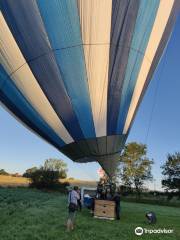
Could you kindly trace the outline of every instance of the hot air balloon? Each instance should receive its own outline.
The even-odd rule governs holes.
[[[0,16],[0,56],[1,60],[0,71],[0,102],[9,111],[23,124],[55,147],[75,162],[90,162],[97,161],[109,176],[113,176],[120,153],[125,143],[133,121],[142,98],[157,66],[170,36],[180,5],[180,0],[49,0],[0,0],[1,11]]]

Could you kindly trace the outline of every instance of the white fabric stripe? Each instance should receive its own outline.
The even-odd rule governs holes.
[[[160,3],[155,21],[152,30],[146,50],[139,74],[137,80],[137,81],[132,98],[128,113],[123,131],[123,134],[126,134],[129,128],[132,119],[142,91],[152,62],[157,50],[167,23],[169,17],[173,6],[174,0],[161,0]]]
[[[11,77],[18,89],[20,90],[27,100],[34,108],[44,120],[56,133],[65,143],[70,143],[74,141],[56,114],[37,82],[29,67],[24,58],[16,42],[7,25],[2,13],[0,13],[0,59],[3,66]]]
[[[89,45],[84,45],[84,51],[88,82],[91,102],[94,124],[97,137],[104,136],[107,134],[106,126],[107,118],[107,95],[108,79],[109,57],[109,48],[111,24],[111,20],[112,0],[102,0],[104,1],[96,0],[78,0],[78,4],[83,44],[91,44]],[[92,45],[94,44],[100,44],[98,45]]]

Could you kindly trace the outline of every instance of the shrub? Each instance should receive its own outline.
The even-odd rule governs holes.
[[[68,186],[68,183],[61,183],[59,182],[59,178],[60,176],[59,171],[46,170],[42,168],[38,169],[32,173],[31,174],[30,178],[31,180],[30,187],[34,187],[40,189],[45,189],[58,190],[62,192],[65,192],[66,190],[66,186]]]
[[[10,174],[8,173],[3,169],[0,169],[0,175],[4,175],[8,176]]]
[[[28,169],[27,169],[25,173],[24,172],[23,177],[30,178],[31,178],[31,174],[38,170],[38,168],[37,167],[33,167]]]

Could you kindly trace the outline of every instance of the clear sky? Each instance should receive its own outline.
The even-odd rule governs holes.
[[[155,179],[155,183],[156,189],[160,189],[161,170],[160,167],[166,159],[167,153],[172,153],[176,151],[180,151],[180,57],[180,17],[179,17],[170,40],[165,54],[164,54],[151,82],[137,114],[128,138],[127,142],[134,141],[148,144],[148,157],[153,158],[155,163],[152,172]],[[21,125],[7,112],[0,106],[0,168],[3,168],[9,172],[18,172],[22,173],[29,167],[42,165],[45,159],[52,157],[53,158],[62,158],[68,165],[68,175],[76,178],[83,179],[95,180],[98,178],[97,171],[99,165],[95,163],[82,164],[74,163],[51,146]],[[154,182],[148,185],[152,188],[154,188]]]

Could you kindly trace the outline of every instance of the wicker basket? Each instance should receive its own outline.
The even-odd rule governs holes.
[[[94,217],[97,218],[107,219],[114,220],[115,218],[115,203],[114,201],[102,200],[95,200],[95,202]]]

